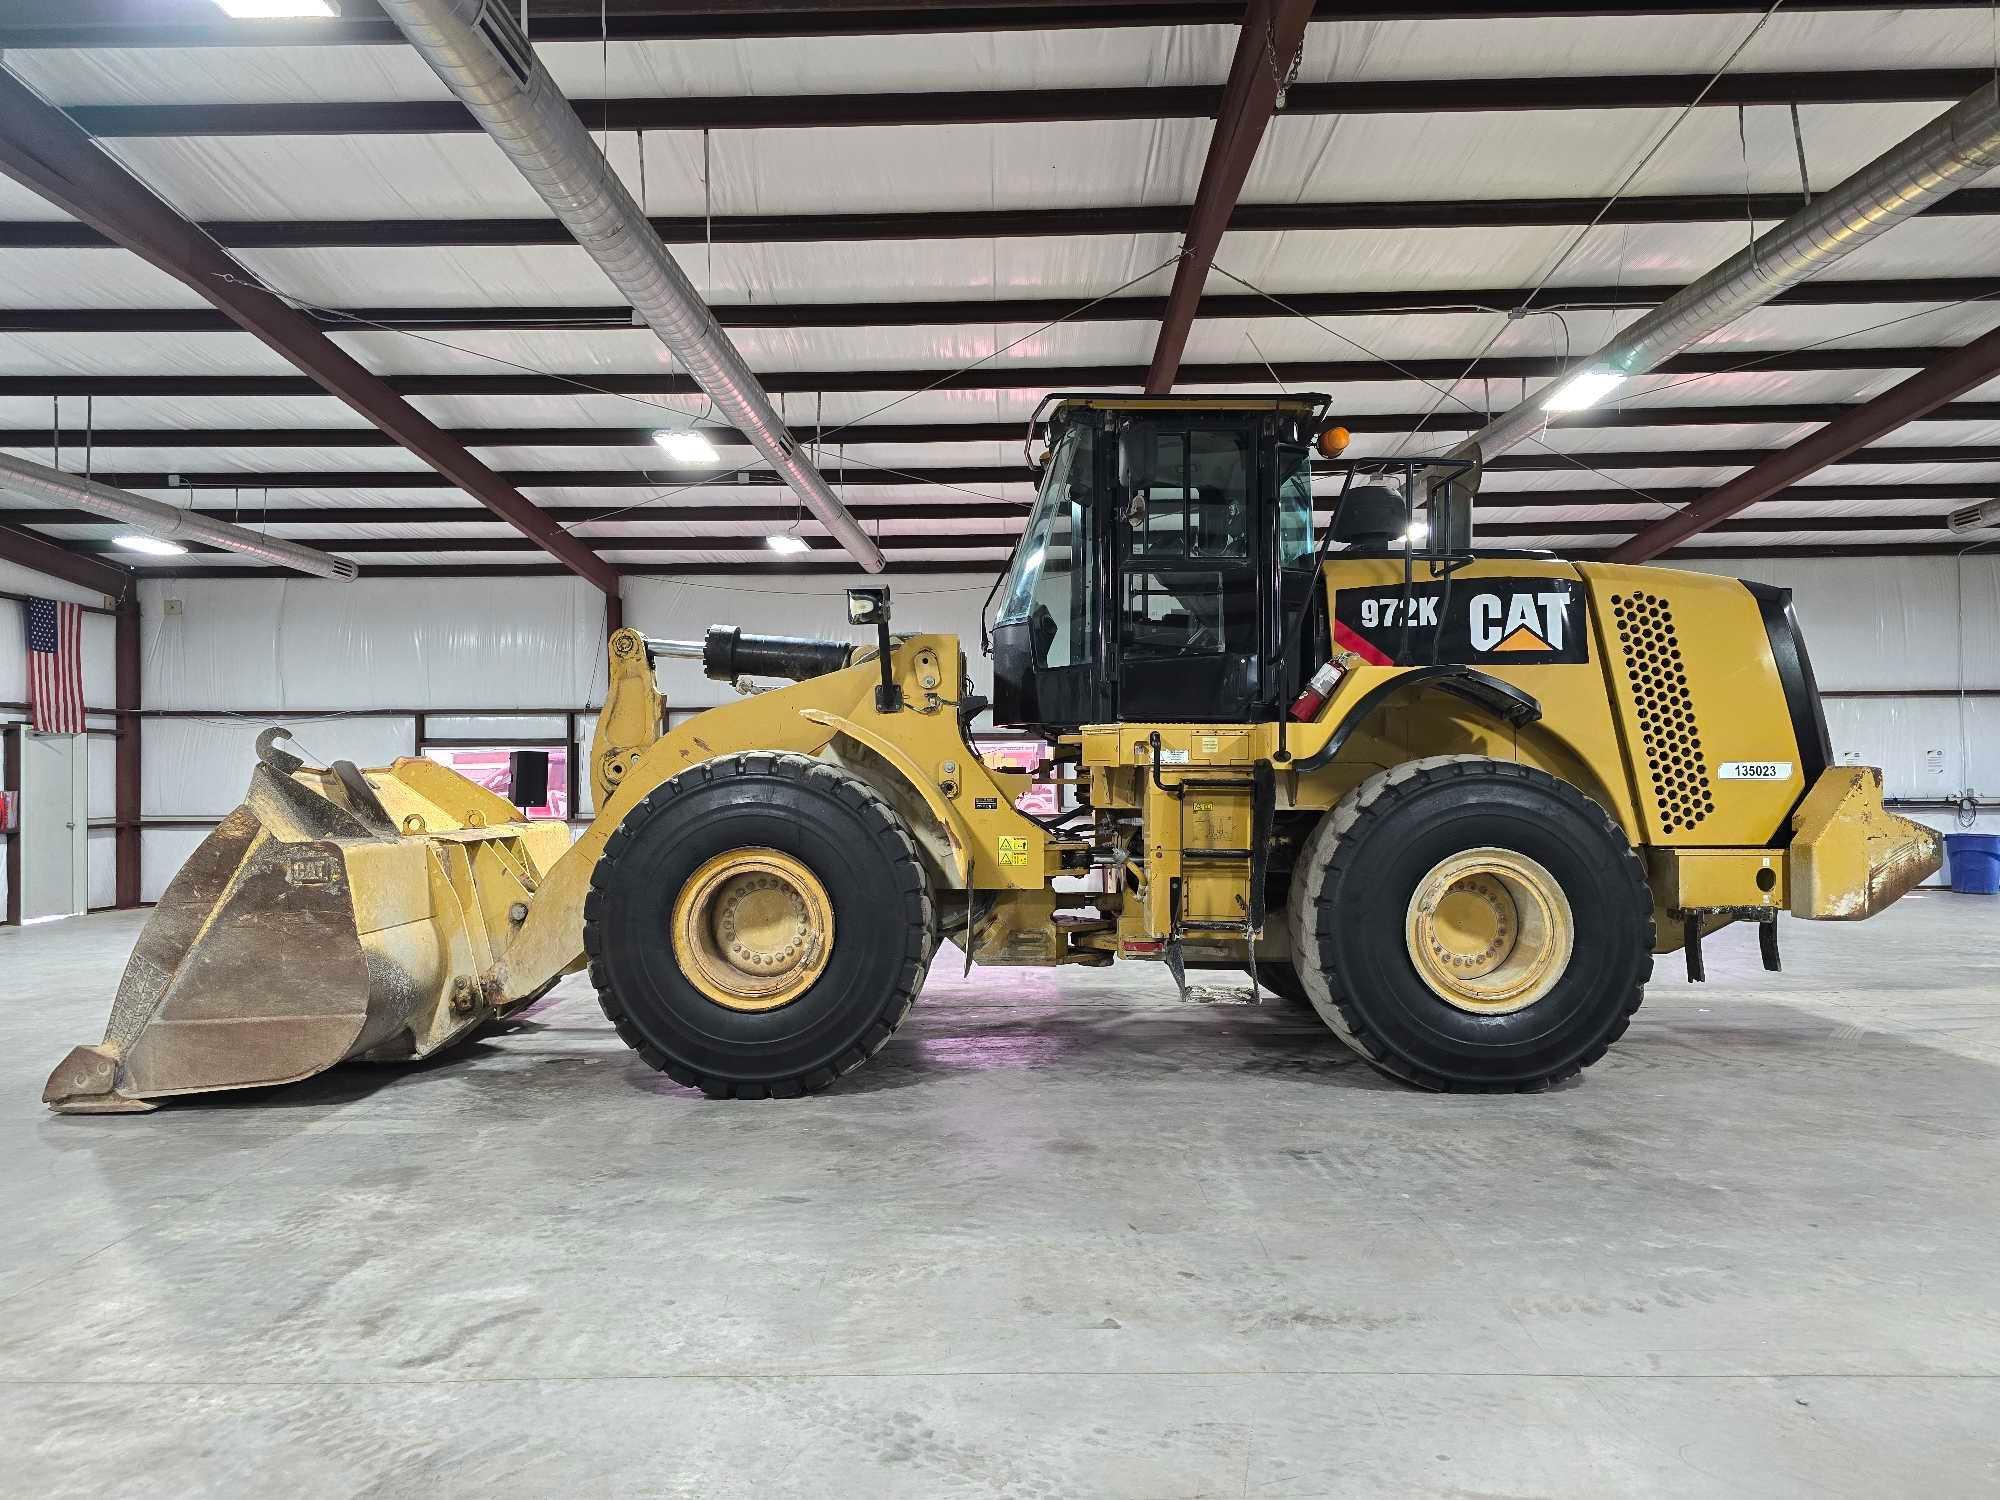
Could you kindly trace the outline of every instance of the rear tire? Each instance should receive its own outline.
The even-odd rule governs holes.
[[[924,979],[935,941],[936,918],[916,845],[888,803],[861,778],[828,764],[795,754],[747,753],[698,764],[658,787],[633,808],[607,842],[584,906],[584,943],[602,1008],[623,1039],[652,1067],[713,1097],[788,1097],[823,1088],[879,1051],[906,1015]],[[729,960],[706,939],[699,955],[682,945],[685,889],[728,884],[728,860],[739,854],[804,884],[832,929],[824,953],[807,942],[808,982],[796,994],[774,979],[752,974],[738,997],[716,982]],[[767,892],[780,890],[764,872],[751,873]]]
[[[1412,762],[1370,777],[1329,814],[1302,849],[1289,912],[1301,977],[1315,1008],[1338,1035],[1379,1070],[1423,1088],[1471,1092],[1545,1089],[1596,1061],[1625,1030],[1651,973],[1652,902],[1639,858],[1604,810],[1566,782],[1516,763],[1453,755]],[[1457,865],[1468,862],[1511,872],[1504,880],[1476,873],[1450,886],[1479,925],[1503,908],[1489,952],[1520,950],[1520,962],[1440,946],[1441,959],[1424,957],[1421,891],[1435,891]],[[1479,983],[1503,984],[1514,971],[1524,975],[1512,997],[1482,997]],[[1531,944],[1536,929],[1553,930],[1559,937]],[[1538,949],[1546,960],[1538,972],[1530,960]]]

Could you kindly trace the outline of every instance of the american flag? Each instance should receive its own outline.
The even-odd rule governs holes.
[[[25,611],[28,657],[28,679],[32,729],[45,733],[84,733],[85,713],[81,677],[82,611],[79,605],[36,598],[28,600]]]

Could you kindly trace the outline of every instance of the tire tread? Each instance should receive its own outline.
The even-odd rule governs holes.
[[[792,752],[751,751],[725,755],[690,767],[648,793],[613,830],[592,873],[591,888],[584,902],[584,945],[600,1007],[622,1040],[651,1068],[714,1099],[761,1099],[798,1096],[824,1089],[880,1051],[907,1016],[922,985],[936,944],[936,910],[913,837],[885,798],[862,778],[826,762]],[[607,893],[620,878],[621,857],[633,843],[634,831],[671,812],[672,803],[696,788],[747,775],[790,779],[839,801],[857,813],[892,869],[898,872],[903,893],[917,897],[921,920],[912,928],[909,952],[875,1019],[868,1025],[860,1042],[830,1062],[795,1075],[751,1082],[708,1077],[675,1061],[642,1037],[615,993],[603,956],[604,933],[598,920]]]
[[[1553,1087],[1599,1061],[1628,1028],[1641,1003],[1652,965],[1652,902],[1642,860],[1604,808],[1568,782],[1533,767],[1478,755],[1455,754],[1427,757],[1405,762],[1367,778],[1330,811],[1303,849],[1290,912],[1294,952],[1312,955],[1298,966],[1316,1010],[1342,1040],[1378,1070],[1401,1081],[1432,1090],[1470,1093],[1535,1092]],[[1485,1082],[1440,1078],[1393,1057],[1354,1001],[1338,992],[1319,960],[1318,932],[1321,922],[1333,917],[1332,899],[1319,893],[1344,873],[1369,828],[1420,793],[1439,783],[1475,777],[1495,777],[1535,784],[1552,791],[1596,827],[1616,850],[1626,871],[1630,919],[1643,934],[1644,964],[1613,1025],[1592,1047],[1563,1066],[1520,1080]]]

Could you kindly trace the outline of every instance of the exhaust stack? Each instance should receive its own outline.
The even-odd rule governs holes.
[[[381,0],[384,11],[491,137],[714,403],[718,414],[743,433],[866,572],[883,569],[884,557],[804,454],[757,379],[595,144],[515,21],[510,0]]]

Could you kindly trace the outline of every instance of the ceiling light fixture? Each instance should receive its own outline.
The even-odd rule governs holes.
[[[775,553],[785,556],[792,556],[802,554],[811,550],[811,545],[807,540],[791,533],[769,534],[765,539],[766,545]]]
[[[689,465],[712,464],[719,460],[719,452],[704,434],[694,429],[680,430],[662,430],[653,432],[653,438],[672,462]]]
[[[220,8],[230,17],[238,19],[338,18],[341,14],[336,0],[215,0]]]
[[[114,538],[113,545],[124,550],[155,556],[172,556],[185,554],[188,549],[181,543],[144,534],[133,533]]]
[[[1542,410],[1561,413],[1580,410],[1593,406],[1623,382],[1625,378],[1622,374],[1602,369],[1588,369],[1579,372],[1557,386],[1542,402]]]

